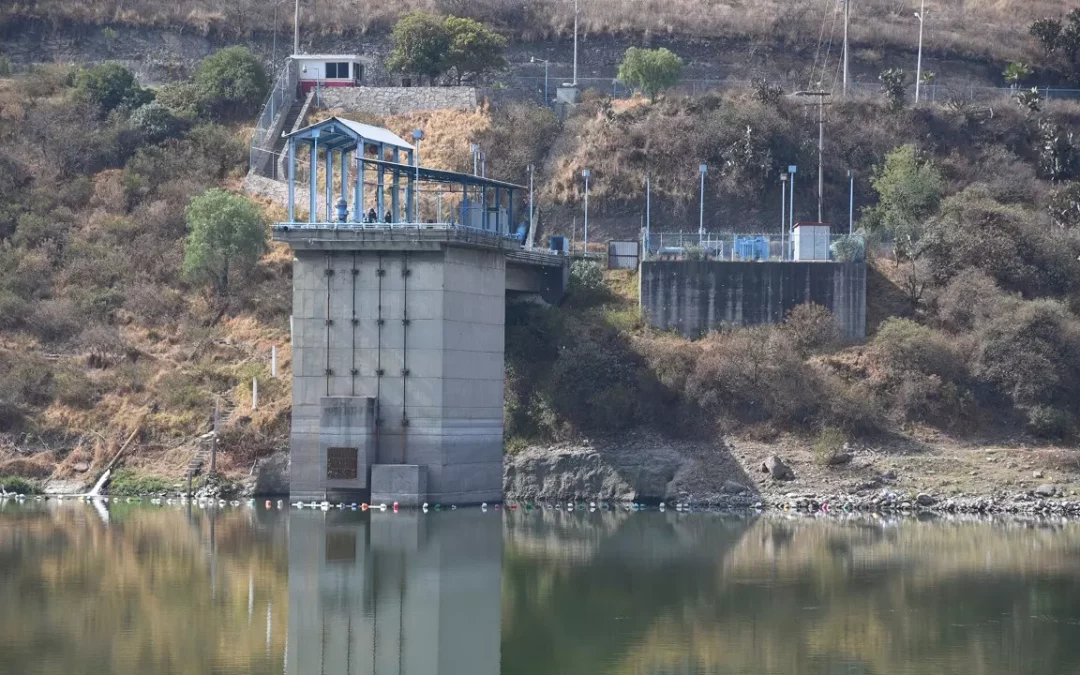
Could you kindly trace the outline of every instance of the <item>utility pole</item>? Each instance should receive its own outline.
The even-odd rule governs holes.
[[[921,66],[924,22],[925,16],[925,0],[921,0],[920,8],[920,12],[914,14],[919,21],[919,35],[915,95],[915,104],[919,103],[921,75]]]
[[[293,52],[294,56],[300,53],[299,29],[300,13],[300,0],[295,0],[294,21],[294,31]]]
[[[844,0],[844,21],[843,44],[843,73],[842,96],[843,100],[847,100],[847,91],[849,71],[849,32],[848,32],[850,13],[850,4],[851,0]]]
[[[575,0],[574,5],[574,32],[573,55],[573,85],[576,86],[578,81],[577,75],[578,71],[578,26],[579,16],[578,0]]]
[[[815,91],[802,91],[796,92],[795,96],[818,96],[819,106],[818,124],[819,128],[818,151],[818,222],[823,222],[823,112],[824,98],[831,93],[821,90]]]
[[[584,180],[584,255],[587,260],[588,256],[588,218],[589,212],[588,208],[589,192],[589,181],[591,174],[591,169],[585,168],[582,173]]]
[[[645,226],[646,247],[648,246],[651,227],[651,168],[647,168],[646,183],[646,203]]]

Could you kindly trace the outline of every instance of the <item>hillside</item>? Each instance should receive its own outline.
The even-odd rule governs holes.
[[[1080,143],[1070,131],[1080,123],[1080,105],[1064,101],[923,104],[879,97],[831,104],[826,123],[825,218],[846,223],[848,168],[857,174],[856,212],[871,241],[870,330],[867,345],[845,345],[818,307],[798,312],[782,327],[731,330],[693,343],[647,329],[637,314],[634,277],[578,267],[568,302],[558,308],[511,307],[507,319],[507,449],[613,438],[627,432],[708,442],[721,436],[757,440],[793,439],[824,462],[847,442],[894,438],[930,446],[941,433],[969,442],[1072,443],[1080,426],[1080,229]],[[180,479],[218,409],[224,441],[219,468],[230,478],[245,477],[255,462],[287,447],[289,396],[288,326],[291,264],[288,250],[271,244],[251,267],[235,270],[227,294],[185,273],[190,202],[210,187],[239,192],[251,123],[266,86],[255,60],[241,50],[230,54],[246,67],[246,100],[215,84],[213,67],[150,94],[121,69],[42,66],[0,82],[0,432],[0,477],[92,477],[122,448],[127,475],[165,487]],[[815,110],[769,87],[748,87],[717,94],[614,101],[593,91],[567,120],[525,102],[363,120],[402,132],[424,128],[424,164],[467,171],[472,141],[486,149],[490,174],[521,183],[535,164],[541,234],[572,234],[581,209],[580,170],[592,167],[591,239],[637,237],[642,215],[646,170],[652,175],[654,231],[696,229],[697,164],[707,162],[706,225],[710,230],[775,231],[780,170],[798,163],[797,218],[814,217]],[[278,347],[280,378],[269,377],[270,348]],[[258,410],[251,409],[251,379],[261,383]],[[281,216],[280,209],[261,204],[265,222]]]
[[[812,0],[756,0],[752,2],[693,0],[630,2],[623,0],[591,0],[580,3],[580,22],[586,34],[749,40],[759,44],[815,45],[821,36],[839,38],[835,25],[837,3]],[[19,0],[0,6],[0,21],[33,19],[53,24],[109,24],[166,27],[238,37],[273,31],[274,25],[287,32],[292,26],[292,7],[280,6],[276,12],[253,0],[161,2],[157,0],[89,0],[77,3],[60,0]],[[302,26],[305,36],[386,31],[404,13],[417,9],[467,16],[492,24],[528,40],[567,35],[572,30],[574,5],[570,2],[491,0],[475,2],[412,0],[390,4],[382,2],[333,0],[302,3]],[[983,57],[1001,61],[1019,58],[1028,50],[1026,28],[1037,17],[1063,15],[1072,6],[1063,0],[1006,0],[975,2],[945,0],[932,3],[929,42],[935,51],[946,55]],[[917,25],[911,15],[919,6],[885,0],[862,0],[852,5],[851,39],[868,49],[913,48],[917,40]]]

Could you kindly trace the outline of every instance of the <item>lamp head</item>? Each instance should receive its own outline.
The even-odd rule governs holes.
[[[582,176],[586,179],[591,177],[591,169],[587,168],[584,168],[582,172]]]

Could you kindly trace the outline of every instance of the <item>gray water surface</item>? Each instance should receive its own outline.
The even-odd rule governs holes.
[[[707,513],[506,511],[467,509],[424,514],[163,506],[0,503],[0,674],[272,674],[623,675],[732,673],[795,674],[1080,674],[1080,523],[1001,521],[830,519],[725,516]]]

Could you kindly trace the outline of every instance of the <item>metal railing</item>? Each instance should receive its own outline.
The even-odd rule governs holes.
[[[274,178],[274,155],[277,141],[280,137],[284,120],[297,98],[298,84],[298,70],[294,62],[289,58],[279,73],[256,122],[249,153],[249,171],[267,177]]]
[[[813,237],[801,237],[794,241],[789,236],[776,233],[671,233],[661,232],[642,235],[642,251],[644,259],[693,260],[837,262],[859,261],[865,259],[865,244],[861,235],[830,234]]]

